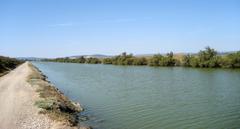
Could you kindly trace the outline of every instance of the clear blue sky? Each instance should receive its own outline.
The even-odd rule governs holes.
[[[48,57],[56,57],[86,54],[106,54],[111,55],[118,54],[124,51],[136,54],[163,53],[171,51],[176,52],[196,52],[202,49],[206,46],[212,47],[220,51],[225,51],[240,50],[240,0],[14,0],[0,0],[0,55],[19,57],[23,56]]]

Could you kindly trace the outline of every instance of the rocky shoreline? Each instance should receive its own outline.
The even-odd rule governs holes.
[[[35,90],[39,95],[39,99],[35,102],[35,105],[40,109],[39,113],[47,115],[50,119],[59,123],[60,123],[58,128],[77,129],[91,129],[91,127],[89,126],[84,126],[79,123],[79,113],[84,110],[83,109],[80,104],[72,101],[67,97],[58,89],[52,84],[48,81],[46,76],[36,67],[30,63],[28,64],[31,69],[32,73],[28,76],[28,81],[30,84]]]

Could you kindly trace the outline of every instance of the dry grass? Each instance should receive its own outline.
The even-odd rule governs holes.
[[[2,72],[4,73],[0,73],[0,77],[1,77],[7,74],[9,72]]]
[[[39,113],[46,114],[51,118],[51,119],[66,123],[67,124],[71,126],[73,126],[77,125],[79,121],[78,118],[79,118],[78,114],[83,110],[80,105],[80,104],[72,102],[70,99],[63,95],[63,93],[61,92],[56,88],[49,82],[46,80],[46,76],[45,76],[35,67],[31,64],[29,64],[32,71],[31,75],[29,76],[28,81],[36,90],[39,94],[39,100],[35,102],[35,105],[42,109]]]

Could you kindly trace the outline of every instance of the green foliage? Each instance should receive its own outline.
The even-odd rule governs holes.
[[[199,62],[199,67],[207,67],[205,68],[209,67],[214,68],[214,67],[218,67],[220,66],[218,61],[219,59],[219,57],[217,57],[217,51],[214,51],[216,50],[209,48],[211,47],[206,47],[205,50],[201,50],[198,54]]]
[[[151,58],[149,60],[149,66],[176,66],[176,61],[173,57],[173,53],[171,52],[169,53],[165,56],[163,56],[159,54],[155,55]]]
[[[133,58],[133,65],[147,65],[148,62],[146,58],[145,57],[141,57],[139,58]]]
[[[88,58],[85,58],[82,56],[78,58],[73,58],[73,59],[66,57],[67,58],[62,58],[50,59],[44,60],[47,61],[57,62],[72,63],[85,63],[94,64],[98,64],[102,62],[97,58],[91,58],[93,57]]]
[[[148,60],[144,57],[135,57],[131,54],[128,54],[125,52],[120,55],[116,56],[112,58],[107,58],[103,59],[102,63],[105,64],[123,65],[146,65],[148,64]]]
[[[190,59],[190,66],[193,67],[199,67],[199,61],[200,63],[199,58],[192,56]]]
[[[175,66],[176,65],[176,61],[173,57],[173,52],[169,52],[171,53],[168,53],[166,57],[162,58],[165,60],[163,60],[164,64],[163,66]]]
[[[91,64],[98,64],[102,62],[97,58],[93,58],[91,57],[86,59],[86,63]]]
[[[208,68],[212,68],[221,67],[221,65],[223,61],[222,62],[222,57],[217,55],[217,51],[216,51],[213,49],[209,47],[206,47],[205,50],[201,50],[198,54],[199,55],[195,56],[189,54],[184,56],[182,62],[182,66],[191,67],[195,67]]]
[[[103,59],[102,63],[105,64],[112,64],[112,62],[113,62],[111,58],[107,58]]]
[[[82,56],[76,60],[78,60],[78,63],[85,63],[86,59]]]
[[[189,54],[185,55],[184,54],[182,62],[182,66],[190,67],[192,65],[190,63],[192,56]]]
[[[216,68],[221,66],[220,63],[221,65],[222,58],[220,56],[217,56],[213,57],[210,61],[209,59],[208,67],[212,68]]]
[[[0,73],[3,73],[7,71],[11,70],[15,68],[20,64],[24,62],[22,61],[20,61],[14,58],[12,58],[0,56]]]
[[[39,100],[35,102],[35,105],[39,107],[40,108],[48,110],[53,110],[54,108],[54,102],[55,104],[54,100],[47,99],[45,100]]]
[[[211,68],[219,68],[217,67],[226,68],[240,68],[240,51],[238,52],[229,54],[225,56],[222,56],[218,55],[217,51],[209,47],[207,47],[203,50],[199,50],[198,54],[193,55],[189,54],[182,56],[182,58],[174,58],[174,56],[173,52],[167,53],[166,55],[156,54],[151,57],[147,58],[143,57],[138,57],[131,55],[133,54],[128,54],[125,52],[117,56],[110,58],[99,59],[97,58],[86,58],[82,57],[74,59],[66,58],[60,58],[49,60],[46,61],[50,61],[63,62],[82,63],[97,64],[101,63],[103,64],[124,65],[139,65],[160,66],[179,66],[190,67]]]
[[[65,58],[62,58],[50,59],[44,61],[50,61],[59,62],[72,63],[85,63],[86,59],[83,57],[78,58],[74,59],[68,58],[69,57]]]
[[[132,54],[128,54],[125,52],[122,53],[122,54],[112,58],[112,64],[119,65],[133,65],[133,55]]]
[[[182,62],[182,66],[189,67],[199,67],[199,63],[200,61],[198,60],[200,59],[195,56],[193,56],[189,54],[186,55],[184,55],[183,58]]]
[[[159,54],[155,54],[157,55],[153,55],[153,57],[149,59],[149,66],[160,66],[159,63],[160,65],[160,60],[162,60],[163,56]]]
[[[209,47],[206,47],[205,50],[201,50],[198,54],[199,58],[201,62],[208,61],[210,60],[217,55],[217,51],[216,51],[213,49]]]
[[[122,54],[112,58],[107,58],[103,59],[102,63],[105,64],[123,65],[147,65],[148,62],[146,58],[144,57],[135,57],[131,54],[128,54],[125,52],[123,53]]]
[[[223,66],[227,67],[228,68],[240,68],[240,51],[238,51],[238,52],[227,55],[227,58],[226,56],[223,62]]]

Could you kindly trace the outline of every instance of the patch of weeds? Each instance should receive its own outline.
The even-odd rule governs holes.
[[[55,107],[53,107],[54,105],[54,101],[52,100],[39,100],[35,102],[35,105],[40,108],[47,110],[51,110]]]
[[[42,109],[39,113],[43,114],[47,114],[51,119],[59,121],[62,121],[72,126],[74,126],[78,124],[79,120],[79,116],[78,114],[83,110],[79,104],[72,101],[67,97],[63,95],[63,93],[53,86],[46,80],[46,76],[45,76],[36,68],[31,64],[30,63],[30,68],[32,68],[33,73],[29,76],[28,81],[31,85],[36,85],[36,92],[38,92],[41,99],[41,100],[36,101],[35,104],[38,107]]]

